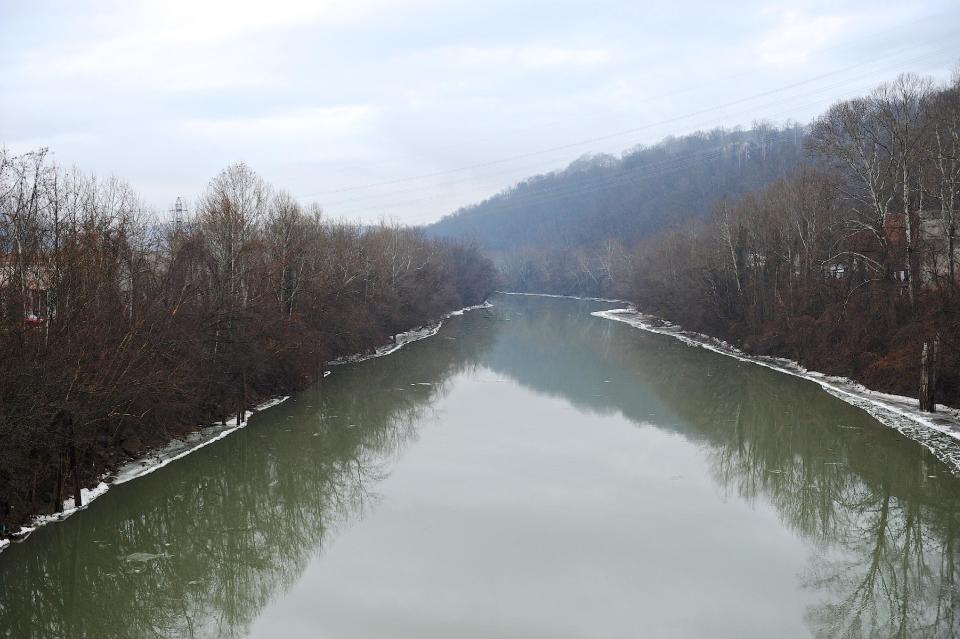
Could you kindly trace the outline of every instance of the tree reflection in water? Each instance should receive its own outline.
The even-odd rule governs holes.
[[[714,481],[730,497],[773,506],[782,523],[809,546],[809,564],[797,578],[816,600],[805,616],[810,631],[818,637],[958,637],[958,529],[960,482],[930,452],[810,383],[588,315],[597,304],[512,297],[498,299],[495,310],[469,314],[447,325],[437,338],[408,347],[389,357],[339,369],[321,385],[258,417],[248,428],[161,471],[118,488],[80,515],[38,531],[29,541],[0,555],[0,637],[241,637],[264,607],[291,587],[342,526],[361,517],[375,499],[376,486],[431,416],[432,407],[453,375],[482,365],[536,392],[562,398],[582,410],[602,414],[621,413],[634,422],[676,432],[701,448]]]
[[[0,637],[243,637],[263,607],[289,589],[342,525],[361,516],[375,496],[374,490],[397,455],[417,437],[417,426],[429,421],[432,403],[445,391],[444,380],[473,366],[488,342],[490,318],[483,313],[473,313],[443,329],[448,338],[470,331],[471,339],[452,339],[412,345],[387,358],[341,367],[322,384],[255,418],[250,426],[153,474],[118,487],[86,511],[59,524],[39,529],[28,541],[0,555]]]
[[[703,445],[716,482],[724,491],[751,502],[762,499],[774,506],[784,524],[810,544],[811,564],[801,577],[804,586],[815,593],[822,602],[807,612],[807,623],[816,637],[958,637],[960,611],[958,534],[960,513],[960,482],[953,472],[922,446],[885,427],[864,412],[828,395],[816,384],[685,345],[670,338],[648,334],[625,325],[569,312],[570,303],[522,299],[511,304],[515,310],[509,330],[501,334],[483,363],[537,392],[565,397],[580,408],[606,414],[616,410],[637,423],[668,427]],[[937,446],[957,446],[945,434]]]

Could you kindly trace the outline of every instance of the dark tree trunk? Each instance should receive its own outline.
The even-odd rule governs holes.
[[[952,295],[957,283],[956,278],[955,240],[955,236],[956,230],[952,224],[948,230],[948,269],[949,275],[948,298],[952,303]]]
[[[74,507],[78,508],[82,506],[82,497],[78,463],[77,460],[76,447],[72,437],[69,446],[69,460],[72,471],[74,487]]]
[[[920,409],[926,412],[935,412],[936,403],[935,398],[937,372],[940,356],[940,336],[936,335],[932,342],[924,342],[921,357],[921,376],[919,392],[919,403]]]
[[[63,503],[64,480],[65,470],[62,453],[58,453],[57,483],[55,495],[54,512],[58,512]]]
[[[246,386],[246,375],[244,370],[239,377],[238,399],[237,420],[237,424],[241,426],[245,421],[247,407]]]

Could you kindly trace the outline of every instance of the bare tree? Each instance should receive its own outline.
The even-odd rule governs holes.
[[[924,112],[932,90],[932,81],[913,74],[903,74],[891,83],[880,85],[869,98],[875,104],[876,120],[880,130],[879,139],[893,158],[896,168],[895,173],[902,210],[906,253],[906,277],[911,306],[916,302],[917,275],[915,213],[922,208],[922,165],[920,160],[927,122]]]

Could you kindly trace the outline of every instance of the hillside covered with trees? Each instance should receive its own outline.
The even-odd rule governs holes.
[[[757,122],[750,130],[714,130],[665,140],[655,146],[634,148],[618,157],[608,155],[584,156],[561,171],[532,177],[479,204],[463,208],[426,228],[434,236],[471,238],[494,256],[510,290],[567,294],[585,294],[611,290],[621,254],[643,237],[689,220],[706,216],[719,196],[734,199],[786,175],[803,161],[805,129],[796,124],[782,127]]]
[[[66,497],[79,496],[80,488],[96,484],[103,471],[205,423],[233,418],[260,400],[301,388],[319,377],[325,361],[385,344],[393,334],[436,321],[446,312],[482,302],[495,286],[493,264],[474,246],[457,241],[428,239],[421,230],[383,225],[371,227],[332,222],[271,187],[245,164],[231,165],[211,181],[191,218],[163,226],[144,213],[136,194],[120,179],[100,179],[54,165],[44,150],[23,155],[0,154],[0,441],[0,535],[9,534],[35,514],[57,512]]]
[[[935,379],[925,379],[939,400],[960,406],[960,218],[960,76],[947,87],[935,87],[929,79],[905,74],[864,97],[838,103],[813,123],[807,146],[811,154],[810,163],[769,186],[734,201],[719,201],[709,217],[645,238],[630,256],[629,277],[618,290],[643,310],[732,341],[754,353],[787,356],[815,370],[852,376],[873,388],[916,396],[920,387],[923,354],[926,349],[929,373],[939,372]]]

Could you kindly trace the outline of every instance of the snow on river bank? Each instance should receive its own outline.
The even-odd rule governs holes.
[[[336,365],[359,362],[391,354],[410,343],[433,336],[440,330],[443,320],[462,315],[466,312],[480,309],[489,308],[493,306],[489,301],[481,304],[467,307],[445,314],[441,320],[433,324],[417,328],[394,336],[391,342],[377,348],[373,352],[348,355],[328,362],[327,365]]]
[[[175,439],[161,449],[151,451],[141,458],[126,464],[115,472],[104,475],[96,487],[81,489],[82,506],[76,508],[73,497],[64,501],[62,510],[58,513],[37,516],[30,523],[11,535],[12,540],[21,541],[40,526],[59,521],[89,506],[93,501],[107,492],[111,486],[122,484],[151,473],[181,458],[221,439],[244,427],[252,414],[277,405],[288,399],[290,395],[271,399],[246,412],[243,423],[238,423],[237,418],[225,422],[203,426],[182,439]],[[413,342],[433,336],[439,331],[445,319],[462,315],[468,311],[493,307],[491,303],[485,302],[478,305],[470,306],[445,314],[441,320],[433,324],[395,335],[389,343],[377,348],[371,353],[350,355],[326,363],[332,365],[357,362],[388,355]],[[11,539],[0,539],[0,551],[10,545]],[[327,377],[331,371],[325,371],[321,377]]]
[[[625,323],[648,332],[671,336],[690,345],[704,348],[721,354],[815,382],[831,394],[866,411],[877,420],[927,447],[956,474],[960,476],[960,410],[937,404],[937,413],[926,413],[919,410],[916,399],[874,391],[850,379],[807,370],[796,362],[788,359],[749,355],[725,342],[703,334],[684,330],[680,327],[630,308],[593,311],[593,316]]]

